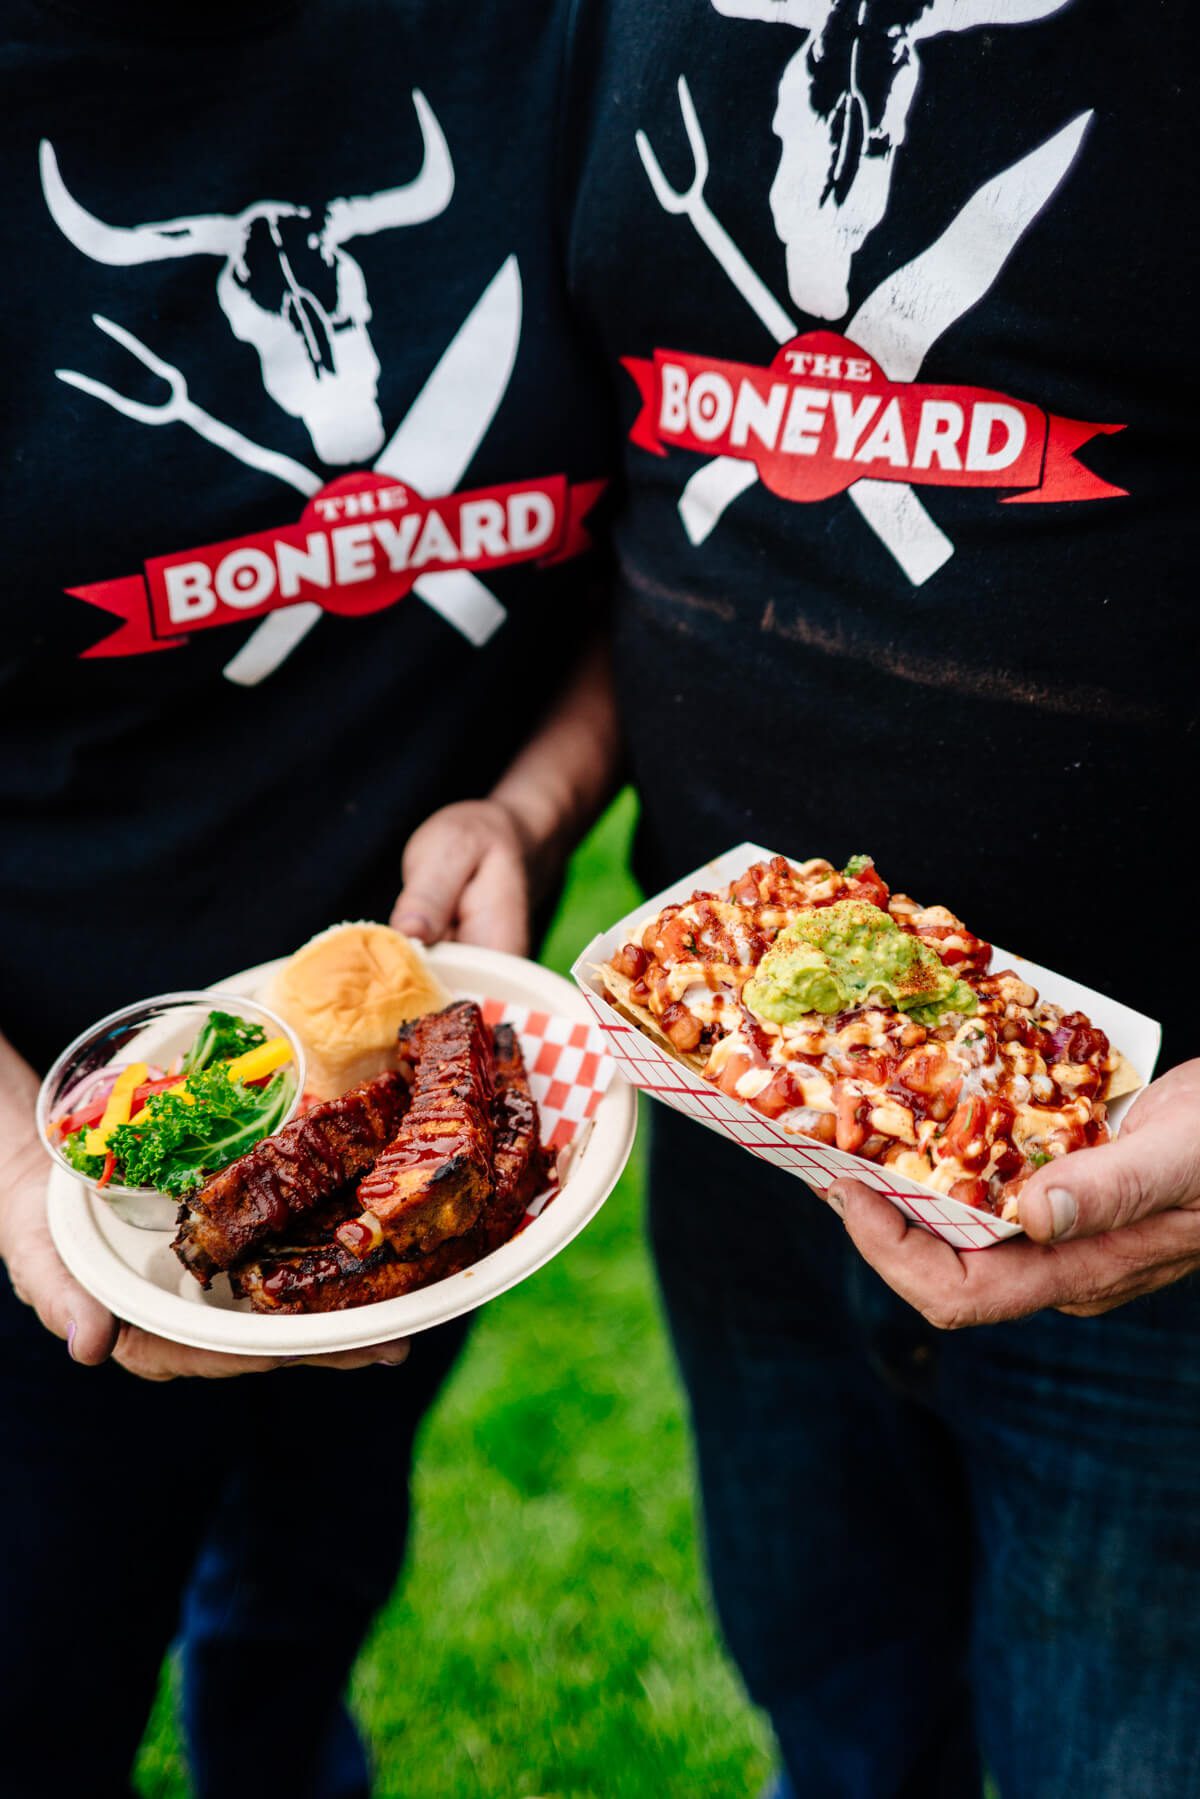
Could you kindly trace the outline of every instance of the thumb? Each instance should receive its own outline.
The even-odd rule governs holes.
[[[404,883],[393,908],[390,923],[399,931],[430,944],[447,936],[457,913],[462,892],[478,865],[480,851],[472,836],[434,819],[420,829],[410,841],[403,860]]]
[[[108,1360],[118,1340],[121,1328],[120,1321],[68,1276],[63,1286],[61,1305],[67,1316],[65,1335],[70,1356],[76,1362],[86,1366],[96,1366]]]
[[[1160,1118],[1109,1143],[1075,1151],[1044,1166],[1028,1182],[1019,1195],[1019,1221],[1032,1240],[1045,1243],[1092,1236],[1123,1227],[1151,1214],[1196,1202],[1200,1192],[1200,1161],[1194,1133],[1164,1111]]]

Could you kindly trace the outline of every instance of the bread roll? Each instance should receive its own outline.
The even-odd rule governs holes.
[[[404,1022],[447,1005],[449,997],[428,966],[420,946],[390,927],[368,922],[338,924],[319,934],[294,954],[275,976],[262,1000],[293,1026],[308,1052],[306,1090],[319,1098],[332,1098],[392,1065],[397,1030]]]

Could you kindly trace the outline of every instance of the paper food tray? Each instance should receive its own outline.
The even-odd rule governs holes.
[[[805,1182],[822,1197],[836,1176],[851,1175],[885,1195],[911,1219],[960,1250],[982,1249],[1020,1233],[1022,1227],[950,1198],[883,1166],[781,1127],[749,1106],[732,1099],[627,1020],[612,1005],[595,972],[624,943],[640,936],[640,928],[668,904],[687,901],[696,890],[720,891],[755,862],[769,860],[778,852],[745,842],[688,873],[591,940],[575,962],[571,973],[591,1008],[626,1079],[650,1095]],[[1160,1024],[1124,1005],[995,945],[992,969],[1012,968],[1037,989],[1039,997],[1067,1010],[1083,1011],[1129,1059],[1144,1083],[1150,1080],[1162,1040]],[[1135,1093],[1112,1102],[1107,1117],[1115,1135]]]

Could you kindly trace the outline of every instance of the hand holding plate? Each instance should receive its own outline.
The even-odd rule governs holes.
[[[35,1310],[44,1327],[66,1341],[73,1361],[93,1367],[111,1358],[137,1378],[162,1381],[184,1376],[215,1378],[266,1372],[305,1360],[324,1368],[353,1369],[375,1363],[397,1365],[408,1356],[408,1344],[404,1339],[305,1359],[282,1356],[243,1356],[187,1347],[164,1339],[119,1320],[69,1274],[53,1246],[46,1218],[46,1162],[40,1145],[35,1144],[0,1198],[0,1245],[16,1295]]]
[[[496,799],[455,803],[432,814],[410,838],[402,859],[403,885],[389,920],[395,928],[428,944],[447,939],[524,955],[529,949],[529,884],[525,841],[510,810]]]
[[[46,1158],[35,1138],[24,1155],[10,1163],[5,1188],[0,1194],[0,1251],[17,1298],[34,1309],[45,1328],[66,1342],[74,1361],[94,1366],[108,1359],[114,1347],[119,1327],[111,1313],[70,1275],[53,1246],[46,1217]]]
[[[223,1378],[246,1374],[266,1373],[279,1368],[306,1364],[334,1370],[351,1370],[377,1363],[395,1366],[407,1359],[409,1344],[401,1339],[362,1348],[309,1357],[245,1356],[185,1346],[153,1335],[123,1322],[112,1358],[133,1375],[156,1382],[182,1377]]]

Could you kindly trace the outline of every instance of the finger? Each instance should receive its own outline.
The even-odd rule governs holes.
[[[951,1317],[957,1319],[957,1309],[965,1274],[963,1263],[951,1247],[911,1222],[897,1206],[862,1182],[841,1179],[829,1190],[830,1201],[841,1214],[847,1231],[859,1252],[893,1289],[933,1321],[950,1326]]]
[[[186,1377],[217,1379],[270,1371],[286,1359],[275,1356],[240,1356],[202,1349],[167,1341],[128,1324],[122,1324],[113,1359],[130,1374],[142,1380],[162,1381]]]
[[[1200,1214],[1190,1209],[1172,1209],[1140,1220],[1117,1231],[1053,1246],[1051,1252],[1071,1275],[1072,1292],[1063,1294],[1053,1302],[1061,1310],[1084,1316],[1096,1315],[1182,1278],[1200,1266]]]
[[[103,1306],[71,1279],[69,1283],[68,1316],[65,1334],[70,1356],[76,1362],[86,1366],[98,1366],[110,1358],[118,1338],[120,1322]]]
[[[378,1363],[395,1366],[408,1359],[409,1341],[400,1339],[373,1346],[321,1356],[240,1355],[213,1351],[171,1342],[123,1323],[113,1359],[135,1377],[158,1382],[179,1378],[226,1379],[244,1375],[268,1373],[278,1369],[304,1364],[339,1370],[350,1370]]]
[[[1078,1150],[1039,1169],[1019,1192],[1019,1220],[1030,1238],[1039,1243],[1062,1242],[1123,1228],[1147,1216],[1194,1203],[1200,1190],[1200,1135],[1191,1116],[1175,1116],[1165,1112],[1139,1130],[1094,1148]]]
[[[480,846],[472,831],[437,825],[432,829],[421,829],[410,842],[403,860],[403,886],[393,908],[390,923],[398,930],[429,944],[447,936],[456,917],[463,890],[480,863]]]
[[[1190,1209],[1165,1212],[1104,1236],[1048,1246],[1017,1238],[979,1251],[960,1253],[907,1220],[888,1200],[860,1183],[838,1181],[847,1231],[881,1277],[938,1328],[951,1329],[1020,1318],[1049,1307],[1091,1315],[1175,1280],[1200,1263],[1200,1213]]]
[[[524,867],[517,852],[496,846],[485,855],[476,873],[462,891],[456,935],[459,940],[520,955],[526,954],[529,947],[529,919],[528,890]]]
[[[1200,1270],[1200,1255],[1191,1255],[1143,1269],[1137,1275],[1106,1291],[1098,1298],[1057,1306],[1057,1310],[1067,1315],[1086,1318],[1100,1316],[1134,1299],[1146,1296]]]
[[[70,1275],[56,1253],[44,1220],[24,1228],[8,1252],[9,1277],[19,1298],[34,1309],[45,1328],[66,1342],[71,1359],[89,1367],[107,1361],[116,1343],[119,1325],[110,1312]]]
[[[835,1185],[843,1207],[846,1229],[860,1252],[890,1286],[939,1329],[952,1329],[1019,1318],[1043,1308],[1085,1298],[1086,1271],[1062,1266],[1068,1252],[1016,1240],[961,1255],[945,1242],[907,1219],[897,1206],[862,1183],[839,1181]]]
[[[334,1370],[349,1371],[373,1365],[400,1366],[409,1358],[410,1345],[407,1340],[399,1339],[358,1349],[300,1358],[305,1365]]]

